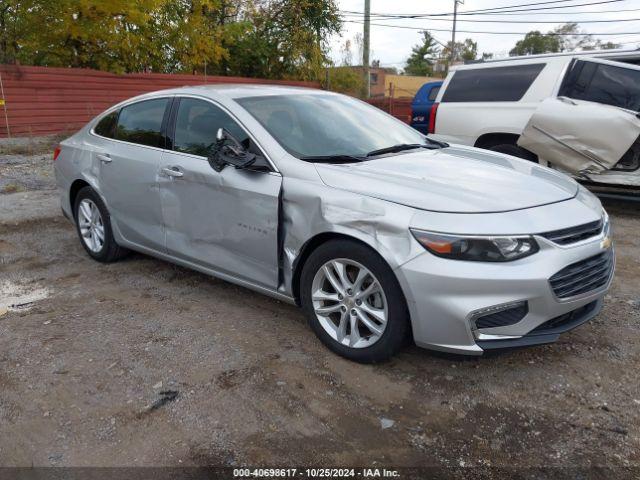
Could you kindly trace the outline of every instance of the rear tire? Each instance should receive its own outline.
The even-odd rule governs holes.
[[[489,150],[509,155],[533,162],[538,164],[538,157],[533,153],[516,145],[510,144],[500,144],[490,147],[489,146]]]
[[[373,363],[387,360],[403,346],[409,330],[409,316],[403,293],[395,275],[384,259],[372,249],[356,241],[346,240],[331,240],[313,251],[303,266],[300,289],[302,307],[312,329],[321,341],[332,351],[353,361],[364,363]],[[338,288],[333,287],[337,282]]]
[[[76,229],[82,245],[87,253],[95,260],[105,263],[113,262],[126,255],[128,251],[117,244],[113,235],[108,210],[99,195],[91,187],[87,186],[79,191],[76,197],[74,207],[74,217],[76,225]]]

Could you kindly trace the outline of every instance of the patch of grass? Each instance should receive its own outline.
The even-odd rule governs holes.
[[[68,137],[68,134],[61,134],[57,135],[54,135],[42,137],[37,137],[26,139],[18,143],[14,143],[13,139],[6,139],[0,142],[0,155],[36,155],[49,153],[53,154],[53,151],[60,141]]]
[[[24,191],[24,187],[18,184],[12,183],[6,185],[2,188],[1,193],[6,194],[16,193],[19,192]]]

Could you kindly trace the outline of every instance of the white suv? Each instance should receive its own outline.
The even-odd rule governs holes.
[[[604,184],[640,187],[640,75],[640,66],[622,62],[639,61],[640,52],[622,54],[585,52],[577,54],[540,55],[459,66],[447,76],[432,109],[430,139],[485,148],[553,166],[587,180]],[[621,61],[606,60],[607,56]]]

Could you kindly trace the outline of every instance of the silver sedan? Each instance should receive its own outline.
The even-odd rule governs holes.
[[[615,263],[608,218],[598,199],[565,175],[507,155],[432,141],[380,110],[347,96],[308,89],[265,86],[209,86],[166,90],[133,98],[107,110],[55,149],[54,160],[63,213],[75,223],[82,244],[90,257],[102,262],[116,261],[131,249],[185,266],[301,306],[318,338],[334,352],[360,362],[376,362],[392,356],[408,339],[422,347],[477,356],[490,349],[547,343],[597,314],[610,285]]]

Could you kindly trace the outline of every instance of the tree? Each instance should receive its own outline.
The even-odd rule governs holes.
[[[478,43],[468,38],[463,41],[455,43],[455,55],[454,62],[461,62],[475,60],[478,55]],[[451,60],[451,55],[452,43],[450,40],[443,50],[442,55],[445,62],[447,65]]]
[[[531,31],[525,35],[524,39],[518,41],[513,49],[508,54],[512,56],[529,55],[556,52],[560,52],[560,43],[558,37],[544,34],[538,31]]]
[[[108,0],[100,2],[84,0],[60,0],[53,2],[42,0],[29,0],[29,8],[23,9],[16,23],[23,27],[23,35],[16,40],[15,60],[25,64],[78,67],[89,67],[118,72],[131,70],[131,63],[145,60],[143,67],[148,67],[146,60],[154,52],[146,26],[152,20],[152,12],[156,12],[166,0],[141,0],[134,2],[123,0]],[[18,4],[24,3],[17,1],[11,3]]]
[[[440,48],[435,40],[428,31],[423,32],[422,44],[416,45],[412,48],[412,52],[406,63],[404,70],[405,74],[409,75],[428,76],[433,75],[433,66],[436,58],[440,52]]]
[[[331,68],[327,69],[327,74],[323,80],[323,88],[329,89],[332,91],[343,93],[358,97],[363,97],[366,93],[366,87],[363,74],[360,68],[353,68],[345,66],[341,66],[339,67]]]
[[[315,80],[322,78],[325,66],[330,64],[328,53],[329,48],[328,41],[331,35],[340,31],[341,24],[335,0],[262,0],[261,4],[257,2],[248,18],[250,22],[248,30],[238,37],[237,42],[229,48],[228,59],[229,68],[225,73],[229,74],[270,78],[294,78],[306,80]]]
[[[618,44],[613,42],[607,41],[609,42],[603,42],[599,39],[596,39],[593,45],[591,46],[585,47],[582,49],[587,50],[599,50],[614,49],[621,48],[621,44]]]
[[[347,39],[340,50],[341,58],[340,65],[345,66],[361,65],[363,54],[363,33],[356,33],[352,39]],[[371,66],[375,66],[375,60],[371,62]],[[353,50],[355,46],[355,54]]]
[[[341,25],[335,0],[55,0],[0,0],[0,54],[2,61],[35,65],[94,68],[119,73],[151,70],[161,72],[204,72],[232,75],[309,79],[317,80],[323,73],[322,67],[328,63],[329,36],[340,31]]]
[[[353,66],[353,55],[351,47],[351,40],[346,40],[340,51],[341,55],[341,66]]]
[[[29,11],[33,6],[33,2],[26,0],[0,0],[0,63],[15,63],[21,46],[21,40],[25,38],[29,35],[29,26],[27,20]]]
[[[621,45],[610,42],[603,43],[600,39],[594,39],[592,35],[583,34],[577,23],[571,22],[560,26],[544,34],[538,31],[532,31],[527,33],[524,39],[517,42],[515,46],[510,52],[510,56],[519,55],[529,55],[546,53],[565,52],[569,52],[579,50],[589,50],[619,48]]]
[[[556,28],[551,31],[550,34],[559,34],[559,43],[561,52],[567,52],[586,49],[595,49],[595,42],[592,35],[587,35],[581,34],[581,30],[576,22],[570,22]]]

